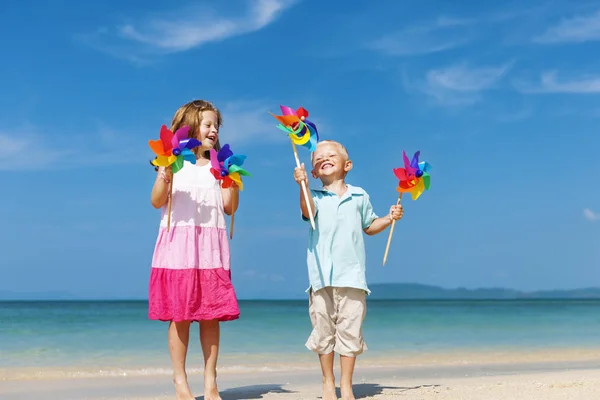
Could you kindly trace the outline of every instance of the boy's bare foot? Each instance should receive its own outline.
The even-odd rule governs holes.
[[[206,400],[222,400],[219,393],[216,382],[216,377],[205,377],[204,398]]]
[[[341,383],[340,384],[340,388],[342,400],[355,400],[355,398],[353,392],[352,383],[347,384]]]
[[[336,381],[323,378],[323,391],[322,400],[337,400],[337,396],[336,391],[335,382]]]
[[[173,380],[175,386],[176,398],[178,400],[195,400],[195,398],[192,394],[187,381],[187,377],[183,376],[184,377],[174,377]]]

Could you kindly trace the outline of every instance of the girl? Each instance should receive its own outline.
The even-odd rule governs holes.
[[[216,368],[219,346],[220,322],[238,319],[240,313],[235,292],[231,282],[229,248],[224,214],[231,215],[233,204],[238,205],[238,189],[235,185],[224,190],[210,172],[209,149],[219,150],[219,129],[222,123],[220,112],[209,102],[197,100],[184,105],[176,112],[170,129],[173,133],[182,126],[190,126],[189,136],[198,139],[202,144],[195,149],[197,159],[196,164],[185,162],[183,167],[174,177],[170,168],[158,168],[158,173],[151,194],[151,203],[156,208],[162,208],[162,217],[154,252],[149,287],[149,319],[169,322],[168,341],[173,367],[173,377],[177,400],[194,400],[188,384],[185,366],[189,337],[190,324],[194,321],[199,321],[201,347],[204,355],[204,399],[209,400],[220,400],[216,382]],[[171,228],[167,231],[167,203],[170,185],[173,185],[171,203]]]

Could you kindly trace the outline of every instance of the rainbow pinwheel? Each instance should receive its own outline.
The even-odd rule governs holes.
[[[210,151],[211,171],[215,178],[223,181],[222,188],[229,188],[234,181],[236,183],[240,190],[243,190],[243,185],[241,176],[251,176],[250,173],[241,167],[246,157],[245,155],[237,155],[232,152],[229,144],[225,144],[218,152],[212,148]]]
[[[241,176],[251,176],[250,173],[241,167],[246,157],[245,155],[235,155],[231,150],[229,144],[225,144],[218,152],[214,149],[210,149],[211,172],[216,180],[223,180],[222,187],[225,188],[231,187],[234,182],[238,186],[240,190],[243,190],[243,185]],[[230,233],[230,239],[233,239],[234,222],[235,210],[236,206],[232,206]]]
[[[420,150],[415,153],[411,161],[407,156],[405,151],[403,151],[404,168],[397,168],[393,169],[394,174],[399,180],[399,184],[396,191],[400,192],[397,202],[399,206],[403,193],[411,193],[412,199],[417,200],[422,193],[430,188],[430,178],[429,171],[432,167],[426,161],[419,162]],[[383,266],[386,263],[389,250],[396,220],[392,222],[383,260]]]
[[[152,161],[152,165],[165,167],[172,166],[172,172],[176,173],[183,167],[185,159],[195,165],[196,161],[196,155],[190,150],[202,144],[197,139],[188,137],[190,126],[184,126],[173,133],[163,124],[160,133],[160,140],[150,140],[149,145],[157,157]]]
[[[270,113],[273,117],[277,119],[280,123],[277,127],[287,133],[291,140],[297,168],[301,166],[298,155],[296,146],[299,145],[308,148],[310,152],[315,151],[319,138],[318,132],[315,124],[307,120],[308,115],[308,111],[301,106],[295,111],[289,107],[280,105],[281,110],[283,115],[279,116]],[[316,230],[314,219],[310,205],[308,194],[308,188],[304,181],[301,183],[303,195],[310,215],[310,222],[313,230]]]
[[[428,172],[432,168],[426,161],[419,162],[420,151],[416,151],[411,162],[404,151],[403,152],[404,168],[397,168],[393,170],[395,175],[399,180],[399,185],[396,190],[401,193],[411,193],[412,199],[416,201],[425,190],[429,190],[430,186],[430,176]]]
[[[298,108],[295,112],[292,108],[286,106],[280,105],[281,110],[283,115],[278,116],[271,113],[272,116],[277,119],[280,123],[277,127],[287,133],[294,144],[306,147],[312,152],[315,150],[319,137],[318,131],[314,123],[306,119],[309,115],[307,110],[302,107]]]
[[[152,160],[152,164],[156,166],[166,167],[171,166],[173,174],[183,169],[185,159],[195,165],[197,156],[190,150],[202,144],[197,139],[188,137],[190,126],[184,126],[180,128],[174,133],[163,124],[160,131],[160,139],[155,141],[151,140],[148,142],[150,147],[156,155],[156,159]],[[170,230],[172,196],[173,184],[169,184],[167,230]]]

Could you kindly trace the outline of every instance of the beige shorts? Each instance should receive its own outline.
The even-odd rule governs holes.
[[[366,293],[363,289],[350,288],[326,287],[314,292],[310,289],[309,298],[309,312],[313,329],[305,346],[310,350],[322,354],[328,354],[334,351],[344,356],[354,357],[368,349],[362,337],[362,323],[366,315]]]

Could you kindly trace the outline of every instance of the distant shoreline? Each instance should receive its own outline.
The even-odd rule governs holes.
[[[372,293],[367,299],[371,301],[399,300],[406,301],[504,301],[550,300],[558,301],[565,300],[600,300],[600,288],[595,287],[564,290],[559,289],[553,290],[523,291],[504,288],[477,288],[473,289],[461,288],[445,288],[437,286],[409,283],[376,283],[368,285]],[[144,298],[84,298],[75,296],[69,293],[61,292],[29,293],[20,293],[0,292],[0,302],[16,301],[20,302],[51,301],[55,302],[62,301],[87,301],[91,302],[100,301],[104,302],[137,301],[142,302],[148,300]],[[240,297],[239,301],[304,301],[306,297],[301,294],[296,297]]]
[[[399,299],[377,298],[367,299],[368,302],[382,302],[391,301],[401,303],[412,303],[416,302],[423,303],[433,303],[437,302],[450,303],[458,303],[462,302],[477,303],[488,303],[492,302],[501,303],[550,302],[595,302],[600,301],[600,298],[595,297],[577,298],[570,297],[568,298],[520,298],[510,299],[478,298],[454,298],[450,299],[442,298],[405,298]],[[38,299],[0,298],[0,304],[5,303],[147,303],[148,299],[129,299],[125,298],[109,299],[100,298],[96,299],[75,298],[65,299]],[[294,302],[303,303],[308,300],[300,298],[241,298],[237,300],[241,303],[264,302]]]

